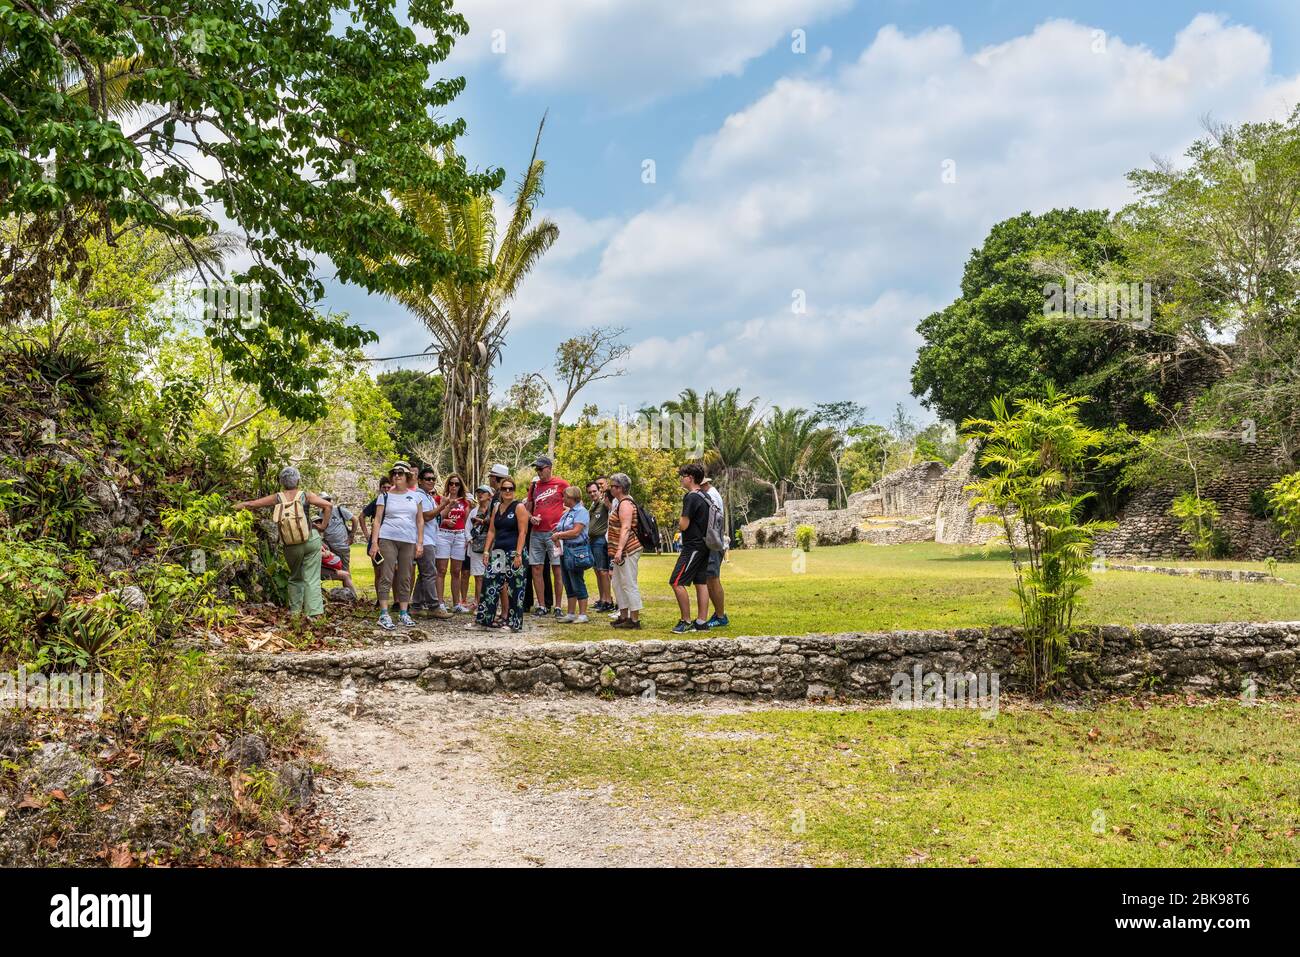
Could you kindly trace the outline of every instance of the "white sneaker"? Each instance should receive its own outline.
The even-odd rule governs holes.
[[[470,612],[470,608],[463,604],[457,604],[453,610],[456,613],[462,613],[462,614]]]
[[[584,624],[589,623],[589,619],[588,615],[584,614],[580,614],[573,618],[574,623]]]
[[[558,623],[574,623],[576,620],[576,616],[570,613],[567,613],[557,619]]]

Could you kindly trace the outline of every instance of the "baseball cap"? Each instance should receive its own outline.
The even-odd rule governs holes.
[[[509,470],[505,464],[497,463],[491,466],[489,474],[494,477],[504,478],[509,476]]]
[[[539,468],[550,467],[554,465],[552,459],[545,455],[539,455],[533,462],[534,467]]]
[[[706,475],[703,479],[701,483],[703,485],[709,485],[713,483],[712,477]]]
[[[486,493],[491,494],[493,490],[490,485],[486,484],[482,484],[476,488],[476,492],[481,493]]]

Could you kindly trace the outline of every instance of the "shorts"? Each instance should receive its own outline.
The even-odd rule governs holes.
[[[440,527],[435,531],[435,559],[440,560],[453,559],[463,561],[466,554],[467,534],[465,529],[451,530]]]
[[[708,550],[701,547],[684,548],[679,554],[669,583],[674,586],[703,585],[707,580]]]
[[[603,571],[608,572],[611,568],[607,539],[604,535],[590,539],[590,544],[593,557],[593,569],[599,572]]]
[[[724,557],[724,550],[710,550],[706,569],[706,574],[708,579],[720,578],[721,565]]]
[[[467,552],[471,576],[478,577],[485,575],[486,571],[486,565],[483,553],[471,551]]]
[[[552,546],[552,532],[540,532],[534,529],[530,535],[527,554],[527,560],[530,565],[541,565],[548,564],[553,565],[560,565],[560,556],[554,553]]]

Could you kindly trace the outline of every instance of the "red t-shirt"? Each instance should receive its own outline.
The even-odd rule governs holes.
[[[538,516],[540,520],[535,530],[541,532],[548,532],[554,529],[564,511],[563,492],[571,484],[561,478],[553,476],[547,481],[539,481],[533,485],[526,501],[530,514]]]
[[[440,528],[451,531],[457,531],[465,528],[471,505],[469,499],[461,498],[454,501],[447,513],[442,517]],[[443,495],[434,495],[435,508],[440,509],[444,501]]]

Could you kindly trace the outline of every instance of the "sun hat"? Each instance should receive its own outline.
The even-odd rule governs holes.
[[[509,470],[505,464],[497,463],[491,466],[489,474],[494,477],[503,478],[509,476]]]

